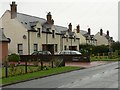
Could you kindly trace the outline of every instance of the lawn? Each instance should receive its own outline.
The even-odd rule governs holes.
[[[8,76],[12,76],[15,75],[24,74],[25,72],[25,66],[17,66],[13,68],[11,67],[8,68]],[[38,70],[39,68],[40,70],[40,67],[34,66],[27,66],[27,72],[33,72]],[[0,68],[1,69],[3,70],[1,70],[2,72],[2,77],[5,77],[5,67],[3,68]]]
[[[119,61],[120,59],[120,57],[112,58],[107,57],[109,56],[98,56],[100,57],[95,56],[94,57],[90,57],[90,61]]]
[[[61,73],[70,71],[75,70],[77,70],[81,68],[79,67],[65,66],[67,67],[62,67],[52,68],[48,70],[44,70],[30,73],[19,75],[13,76],[6,78],[2,78],[2,80],[1,84],[3,85],[8,84],[15,83],[20,81],[29,80],[42,77],[52,75]],[[0,80],[1,82],[1,78]]]

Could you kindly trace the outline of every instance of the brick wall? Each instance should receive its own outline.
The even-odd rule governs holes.
[[[0,42],[0,62],[1,64],[4,59],[5,61],[5,59],[8,54],[8,42]]]

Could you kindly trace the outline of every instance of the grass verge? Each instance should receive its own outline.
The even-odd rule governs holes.
[[[120,58],[112,58],[114,59],[108,58],[90,58],[90,61],[119,61],[120,59]]]
[[[30,80],[43,77],[51,75],[53,75],[61,73],[70,71],[75,70],[77,70],[81,68],[79,67],[65,66],[67,67],[61,67],[53,68],[49,70],[45,70],[31,73],[29,73],[21,75],[14,76],[6,78],[2,78],[2,83],[0,84],[5,85],[6,85],[10,84],[24,81],[29,80]]]

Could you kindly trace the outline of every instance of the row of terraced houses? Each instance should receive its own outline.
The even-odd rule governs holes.
[[[68,23],[70,24],[66,27],[61,26],[57,25],[54,24],[54,21],[52,17],[51,12],[47,13],[46,18],[46,19],[29,15],[17,12],[17,4],[14,2],[13,1],[11,5],[10,3],[10,10],[6,10],[5,12],[0,19],[0,22],[2,22],[1,26],[2,25],[0,30],[2,31],[8,40],[9,41],[8,46],[8,54],[15,53],[17,53],[21,55],[27,55],[32,53],[35,51],[43,50],[47,50],[51,52],[53,54],[58,53],[59,51],[71,49],[69,50],[80,50],[80,46],[81,44],[100,45],[104,44],[105,45],[109,45],[112,41],[113,43],[113,38],[109,36],[109,31],[105,34],[102,29],[96,34],[95,35],[91,35],[91,30],[89,27],[86,31],[80,29],[80,25],[78,24],[76,27],[76,29],[72,30],[72,23]]]

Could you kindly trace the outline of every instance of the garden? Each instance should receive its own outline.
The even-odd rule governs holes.
[[[25,59],[16,54],[13,54],[9,55],[7,59],[3,64],[2,68],[0,68],[0,69],[2,73],[1,78],[0,76],[0,81],[3,81],[1,82],[0,83],[3,85],[12,84],[14,83],[32,79],[39,78],[51,75],[62,73],[74,70],[77,70],[81,68],[79,67],[65,66],[64,61],[60,58],[59,57],[47,60],[46,62],[44,59],[44,61],[37,59],[36,60],[34,56],[31,56],[31,58],[24,60],[21,59]]]

